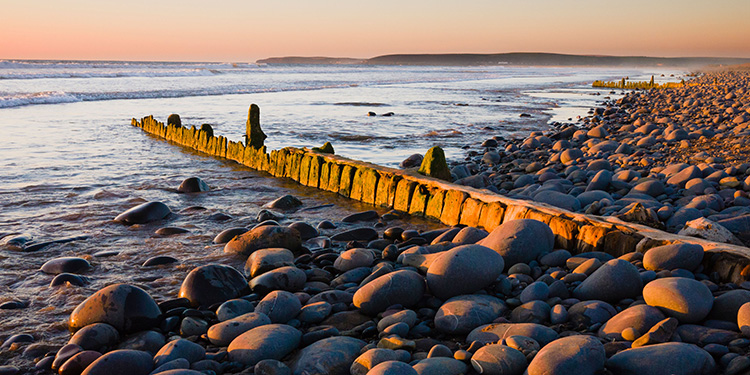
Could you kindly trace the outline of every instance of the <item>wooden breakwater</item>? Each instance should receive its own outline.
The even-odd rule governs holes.
[[[465,225],[483,228],[490,231],[505,221],[525,218],[539,220],[549,225],[555,235],[555,247],[569,250],[573,254],[591,251],[602,251],[618,256],[633,251],[644,252],[653,247],[677,242],[701,244],[707,253],[704,260],[705,273],[716,272],[721,279],[738,282],[750,279],[750,248],[714,242],[691,237],[679,236],[641,225],[625,222],[615,218],[574,213],[542,203],[512,199],[488,191],[455,184],[421,175],[415,171],[395,169],[315,151],[290,147],[268,151],[265,146],[257,148],[229,140],[223,136],[214,136],[213,131],[158,122],[152,115],[139,120],[133,119],[131,123],[146,132],[162,139],[212,156],[229,159],[253,169],[281,178],[289,178],[303,185],[331,192],[375,206],[394,209],[413,215],[435,219],[447,225]]]

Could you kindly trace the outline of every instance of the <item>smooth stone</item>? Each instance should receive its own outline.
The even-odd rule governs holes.
[[[666,315],[677,319],[682,323],[695,323],[700,321],[707,317],[710,312],[713,305],[713,295],[706,285],[693,279],[678,277],[668,277],[654,280],[647,284],[643,290],[643,295],[645,302],[649,305],[657,307]]]
[[[352,303],[353,297],[352,293],[340,290],[327,290],[314,295],[307,302],[308,304],[323,301],[327,302],[333,305],[340,303],[348,304]]]
[[[444,300],[455,296],[473,293],[488,286],[500,276],[505,265],[503,258],[495,251],[482,245],[462,245],[446,251],[430,265],[427,271],[426,280],[429,290],[437,297]]]
[[[740,334],[736,332],[727,330],[707,327],[701,325],[687,324],[677,326],[676,331],[680,338],[683,342],[695,344],[703,347],[704,345],[713,344],[727,345],[732,341],[740,338]]]
[[[244,271],[248,277],[253,278],[258,276],[264,273],[283,266],[294,266],[294,255],[290,250],[282,248],[269,248],[267,249],[261,249],[254,252],[249,256],[245,264]]]
[[[399,361],[400,357],[399,353],[395,350],[380,348],[371,348],[357,357],[352,364],[349,370],[351,375],[366,375],[372,368],[381,363],[389,361]]]
[[[570,252],[563,249],[553,251],[542,256],[539,260],[540,264],[545,265],[549,267],[560,267],[565,265],[567,260],[572,256]]]
[[[599,336],[606,339],[623,340],[622,332],[626,329],[631,328],[635,330],[636,338],[642,336],[647,332],[656,324],[666,318],[662,312],[657,308],[649,305],[642,304],[640,305],[632,306],[618,313],[601,326],[598,332]]]
[[[344,251],[339,256],[334,262],[333,266],[342,273],[360,267],[367,267],[371,266],[374,260],[374,255],[371,250],[362,248],[355,248]]]
[[[161,236],[170,236],[180,234],[187,233],[190,231],[188,230],[183,228],[175,227],[163,227],[156,230],[154,234]]]
[[[50,283],[50,287],[60,286],[65,285],[79,286],[83,286],[87,284],[89,280],[89,278],[78,275],[67,273],[62,273],[55,276]]]
[[[485,246],[490,248],[502,255],[506,266],[511,266],[517,263],[528,263],[537,258],[540,254],[547,253],[553,250],[554,242],[554,234],[548,225],[536,220],[530,219],[520,219],[506,222],[497,227],[485,238],[476,244]]]
[[[206,373],[205,372],[188,369],[171,369],[173,370],[169,370],[162,372],[157,372],[159,373],[152,372],[153,375],[206,375]]]
[[[732,290],[715,297],[712,309],[707,319],[718,320],[733,322],[737,321],[739,309],[744,304],[750,302],[750,290],[740,289]]]
[[[398,361],[387,361],[378,364],[371,369],[366,375],[419,375],[413,367],[406,363]]]
[[[237,236],[247,232],[250,229],[243,227],[236,227],[232,228],[226,229],[221,232],[215,236],[212,242],[215,244],[224,244],[228,242]]]
[[[77,344],[84,350],[92,350],[100,352],[105,352],[109,349],[114,347],[120,341],[120,336],[116,328],[106,323],[93,323],[95,324],[90,324],[78,330],[71,338],[67,344]]]
[[[356,213],[348,215],[341,219],[342,222],[347,223],[352,223],[356,222],[361,221],[375,220],[379,218],[379,212],[372,210],[365,211]]]
[[[360,354],[361,349],[367,344],[363,341],[352,337],[339,336],[326,338],[318,341],[301,350],[292,361],[291,369],[295,375],[312,374],[349,375],[351,366],[355,360]]]
[[[299,298],[290,292],[276,290],[278,291],[272,291],[261,300],[256,307],[255,312],[265,314],[274,323],[286,323],[297,316],[302,307]]]
[[[633,298],[640,295],[643,288],[643,284],[638,269],[629,262],[619,259],[613,259],[608,261],[601,266],[588,277],[577,287],[573,290],[573,296],[581,300],[600,300],[611,303],[615,303],[626,298]]]
[[[87,298],[77,306],[71,314],[69,320],[69,327],[73,332],[90,324],[101,322],[109,324],[121,332],[126,333],[136,332],[154,327],[158,324],[161,315],[161,311],[155,301],[144,290],[132,285],[122,284],[114,284],[101,289]]]
[[[154,367],[152,356],[146,352],[134,350],[114,350],[103,355],[94,361],[83,371],[81,375],[148,375]]]
[[[210,190],[208,184],[201,179],[197,177],[191,177],[184,180],[179,186],[177,190],[180,193],[194,193],[205,192]]]
[[[381,332],[391,325],[398,323],[402,323],[406,324],[410,329],[418,322],[418,318],[417,313],[412,310],[406,309],[384,316],[379,322],[378,320],[377,329]]]
[[[291,369],[285,364],[277,360],[271,359],[267,359],[258,362],[254,367],[253,370],[254,375],[292,375]]]
[[[665,186],[661,181],[657,180],[647,180],[637,184],[632,188],[633,193],[634,192],[646,194],[652,197],[657,197],[665,193]]]
[[[415,371],[420,375],[464,375],[469,368],[466,364],[451,357],[435,357],[429,358],[421,360],[412,366]]]
[[[530,284],[525,288],[523,290],[519,296],[520,302],[525,303],[536,300],[545,301],[549,296],[549,287],[546,283],[539,281]]]
[[[510,317],[510,321],[514,323],[544,323],[550,320],[551,307],[546,302],[535,300],[523,304],[514,308],[511,313]]]
[[[34,336],[25,333],[23,334],[15,334],[9,337],[2,342],[0,349],[4,349],[9,348],[12,344],[30,343],[35,341]]]
[[[434,321],[435,328],[443,332],[450,334],[465,334],[482,325],[490,323],[507,311],[507,307],[503,301],[495,297],[488,295],[462,295],[448,299],[438,310],[435,316]]]
[[[616,375],[624,374],[655,375],[671,374],[678,375],[705,375],[714,374],[716,369],[715,361],[709,353],[695,345],[676,342],[671,342],[630,349],[619,352],[606,361],[606,368]]]
[[[527,367],[527,360],[525,355],[519,351],[506,345],[495,344],[491,344],[480,347],[471,357],[471,365],[479,374],[496,375],[521,375]]]
[[[179,297],[188,299],[192,306],[210,306],[217,303],[221,303],[231,299],[239,297],[247,293],[249,289],[247,282],[243,275],[233,267],[219,264],[209,264],[197,267],[190,271],[184,280],[180,288]]]
[[[317,237],[319,234],[318,230],[314,227],[307,223],[297,221],[299,222],[294,222],[288,225],[288,227],[292,228],[298,231],[300,235],[301,240],[304,241]]]
[[[150,267],[164,265],[174,263],[179,261],[175,258],[170,256],[156,256],[148,259],[142,264],[142,267]]]
[[[332,305],[325,301],[321,301],[310,304],[309,303],[301,308],[299,315],[298,314],[297,319],[304,323],[316,324],[321,322],[327,318],[331,314],[332,310]]]
[[[207,332],[209,324],[203,319],[198,318],[196,317],[188,316],[183,318],[180,324],[180,329],[179,331],[181,336],[186,337],[197,336],[205,334]]]
[[[289,210],[301,206],[303,203],[297,198],[291,195],[286,195],[269,202],[263,206],[267,208]]]
[[[425,281],[423,277],[414,271],[406,270],[398,270],[379,277],[360,288],[356,291],[353,297],[353,304],[365,314],[370,315],[375,315],[392,305],[399,304],[405,307],[409,307],[420,301],[425,290]]]
[[[534,200],[538,202],[544,203],[573,212],[579,211],[582,208],[580,203],[576,197],[563,193],[552,190],[545,190],[545,191],[534,196]],[[524,220],[530,220],[528,219],[521,219]]]
[[[282,290],[292,292],[300,291],[304,287],[307,277],[304,271],[294,266],[285,266],[267,272],[252,279],[249,283],[250,288],[256,293],[261,294],[266,294],[276,290]]]
[[[168,206],[161,202],[148,202],[129,209],[115,217],[114,221],[130,225],[135,224],[143,224],[154,221],[163,219],[169,215],[171,211]]]
[[[750,302],[747,302],[740,307],[737,314],[737,323],[740,330],[745,337],[750,337]]]
[[[701,263],[703,259],[704,253],[703,247],[699,245],[682,243],[683,244],[673,244],[655,247],[650,249],[644,254],[643,265],[645,269],[657,271],[663,270],[684,269],[691,271],[695,270]]]
[[[341,232],[331,236],[331,240],[336,241],[363,241],[368,242],[374,240],[378,238],[378,233],[375,229],[371,228],[364,227],[362,228],[356,228]]]
[[[59,367],[58,374],[63,375],[79,375],[90,365],[97,359],[103,355],[97,351],[90,350],[86,350],[76,354],[66,361],[63,365]]]
[[[273,323],[264,313],[251,312],[210,326],[207,333],[207,337],[212,344],[219,346],[227,346],[237,337],[253,328]]]
[[[49,260],[42,265],[41,270],[44,273],[57,275],[63,273],[70,273],[77,274],[88,270],[93,267],[87,260],[77,257],[63,257]]]
[[[154,357],[154,365],[158,367],[166,363],[179,358],[183,358],[192,363],[204,359],[206,355],[206,350],[200,345],[185,339],[179,339],[168,342],[160,349]]]
[[[297,329],[287,325],[279,324],[270,324],[256,327],[242,334],[234,339],[228,346],[228,357],[230,361],[239,362],[247,366],[253,366],[262,360],[267,359],[273,359],[280,360],[298,347],[301,341],[302,333]]]
[[[543,325],[534,323],[492,323],[494,324],[483,325],[476,328],[467,335],[465,342],[472,342],[477,341],[484,344],[489,343],[495,343],[508,337],[513,336],[525,336],[533,339],[543,346],[551,342],[559,337],[558,333],[552,329]]]
[[[288,249],[294,253],[300,250],[302,241],[300,233],[294,228],[272,225],[263,225],[252,229],[235,237],[227,243],[224,248],[224,253],[237,254],[247,256],[260,249],[275,248],[283,248]]]
[[[251,302],[245,299],[235,299],[229,300],[223,303],[217,308],[216,313],[218,320],[223,322],[254,311],[255,307]]]
[[[595,300],[589,300],[587,301],[582,301],[575,304],[568,309],[569,319],[573,323],[587,327],[589,327],[595,324],[603,324],[617,314],[616,309],[611,305],[603,301]]]
[[[606,359],[604,347],[596,337],[581,335],[574,335],[561,338],[554,341],[541,348],[528,366],[527,371],[528,375],[565,375],[569,374],[584,375],[594,375],[603,369]]]
[[[151,330],[131,334],[118,344],[117,349],[128,349],[144,351],[148,352],[154,355],[166,344],[166,339],[164,335],[158,332]]]
[[[489,234],[487,231],[473,227],[464,227],[458,231],[450,242],[461,245],[474,244],[483,239],[487,237]]]
[[[58,370],[67,360],[71,358],[78,353],[82,352],[83,350],[79,345],[75,344],[67,344],[59,349],[55,355],[51,367],[52,370]],[[38,353],[43,355],[44,353]]]

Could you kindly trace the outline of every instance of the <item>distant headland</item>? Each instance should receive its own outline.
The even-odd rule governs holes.
[[[699,67],[711,65],[733,65],[750,63],[750,58],[691,57],[663,57],[629,56],[576,55],[549,53],[501,53],[497,54],[400,54],[384,55],[366,59],[321,57],[274,57],[260,60],[256,63],[275,64],[324,64],[398,65],[480,66],[485,65],[537,66],[652,66],[675,67]]]

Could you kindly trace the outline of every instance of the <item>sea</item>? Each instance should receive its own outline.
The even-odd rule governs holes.
[[[11,302],[15,309],[0,309],[0,341],[14,334],[29,333],[38,341],[60,346],[69,339],[66,320],[71,311],[88,295],[109,284],[123,282],[141,286],[159,301],[175,297],[184,276],[195,266],[208,263],[225,263],[241,269],[245,260],[225,256],[220,245],[211,244],[214,236],[225,228],[252,226],[264,203],[289,193],[303,200],[303,209],[285,214],[281,222],[304,221],[314,226],[322,219],[335,221],[350,213],[373,208],[256,172],[230,161],[215,159],[156,139],[129,125],[131,119],[152,115],[163,122],[172,113],[180,114],[183,126],[211,124],[215,133],[237,141],[242,139],[249,106],[254,103],[261,108],[261,122],[270,150],[287,146],[314,147],[330,141],[339,155],[393,167],[405,158],[439,144],[451,162],[465,159],[468,148],[477,150],[482,141],[494,136],[523,137],[531,132],[548,130],[553,122],[574,123],[607,98],[616,98],[623,93],[591,88],[592,80],[649,79],[653,74],[658,81],[676,79],[688,71],[676,69],[477,66],[269,65],[238,63],[0,60],[0,304]],[[93,266],[83,274],[84,285],[49,286],[54,276],[39,271],[47,260],[68,256],[83,257]],[[129,227],[113,222],[114,216],[137,204],[156,200],[166,203],[174,213],[167,221]],[[207,182],[212,190],[201,194],[176,194],[181,180],[196,175]],[[141,267],[145,260],[158,255],[173,256],[178,262],[162,267]],[[392,224],[427,230],[440,225],[413,217]],[[188,229],[186,234],[161,238],[153,232],[164,225]],[[63,240],[31,251],[11,244],[21,238],[32,244]],[[0,362],[19,363],[18,353],[1,352]]]

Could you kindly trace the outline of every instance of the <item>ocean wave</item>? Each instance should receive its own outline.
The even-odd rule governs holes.
[[[20,94],[9,96],[0,95],[0,108],[6,108],[42,104],[53,104],[79,102],[82,100],[72,95],[64,92],[54,91],[48,91],[46,92],[42,92],[26,94]]]

